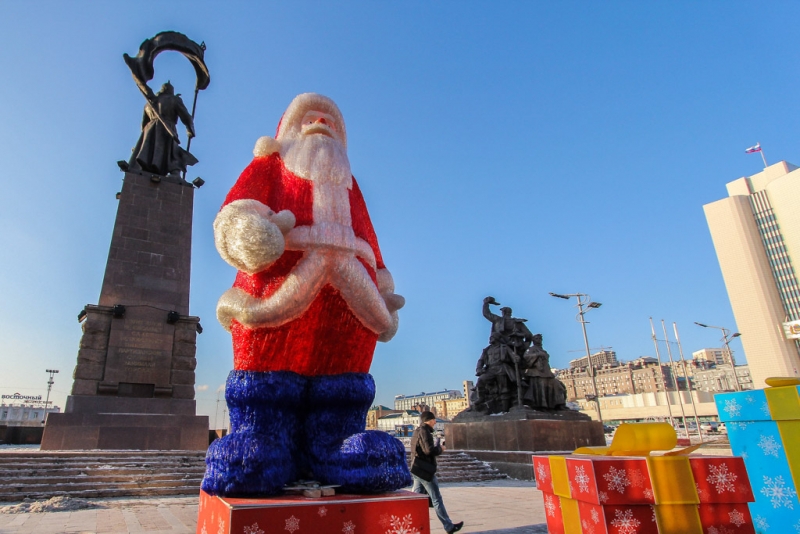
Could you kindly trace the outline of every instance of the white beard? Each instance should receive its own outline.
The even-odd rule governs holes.
[[[345,147],[337,140],[321,134],[304,135],[299,134],[295,137],[281,140],[281,156],[287,169],[298,176],[312,181],[318,184],[329,184],[343,186],[350,190],[352,186],[352,175]]]

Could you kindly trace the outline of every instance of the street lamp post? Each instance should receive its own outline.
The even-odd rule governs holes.
[[[694,323],[697,325],[706,328],[712,328],[721,330],[723,334],[723,340],[731,367],[732,367],[735,383],[736,391],[741,391],[741,387],[736,369],[735,359],[729,345],[730,340],[731,340],[742,335],[737,332],[733,333],[728,329],[723,327],[708,325],[697,322]]]
[[[576,317],[576,320],[581,323],[587,358],[588,367],[593,389],[593,395],[597,413],[598,420],[603,423],[593,363],[592,357],[589,346],[586,328],[585,313],[592,309],[600,308],[602,304],[598,302],[591,301],[589,295],[580,293],[570,294],[558,294],[550,292],[550,296],[567,300],[573,297],[577,298],[577,305],[579,312]],[[586,304],[586,309],[583,308]]]
[[[42,424],[45,424],[47,418],[48,412],[47,410],[49,405],[49,398],[52,387],[54,383],[54,374],[59,373],[59,370],[46,369],[46,371],[49,375],[47,393],[45,405],[45,411],[44,416],[42,420]]]

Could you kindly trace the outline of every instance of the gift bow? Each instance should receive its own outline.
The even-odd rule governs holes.
[[[575,450],[573,454],[581,454],[607,456],[650,456],[651,451],[670,451],[677,446],[677,435],[674,429],[669,423],[663,422],[656,423],[623,423],[617,428],[611,444],[607,446],[598,446],[582,447]],[[697,445],[666,453],[664,455],[687,455],[701,446]]]

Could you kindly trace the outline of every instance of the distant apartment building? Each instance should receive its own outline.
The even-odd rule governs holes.
[[[723,365],[731,363],[727,353],[724,349],[706,348],[692,353],[692,359],[698,361],[703,361],[712,363],[718,365]]]
[[[54,406],[46,409],[43,402],[8,402],[14,396],[4,395],[5,399],[0,406],[0,425],[5,426],[42,426],[47,413],[60,413],[60,407]]]
[[[422,393],[415,395],[396,395],[394,402],[394,410],[401,410],[434,411],[437,400],[438,401],[462,398],[463,396],[461,392],[457,390],[444,390],[428,393]]]
[[[459,397],[459,398],[436,401],[434,407],[434,412],[438,418],[449,420],[468,408],[469,404],[467,398],[463,397]]]
[[[366,422],[366,429],[370,430],[374,430],[378,428],[378,419],[387,415],[398,413],[402,411],[392,409],[383,405],[377,405],[370,408],[367,413]]]
[[[380,417],[377,421],[376,429],[396,435],[401,436],[410,436],[413,431],[420,423],[420,412],[413,410],[402,410]]]
[[[704,210],[753,381],[755,388],[765,388],[765,379],[771,376],[800,376],[800,286],[794,264],[800,265],[800,169],[782,160],[751,176],[739,178],[727,184],[728,197],[705,205]]]
[[[742,390],[753,390],[754,386],[748,365],[735,366],[735,376],[732,366],[725,364],[720,365],[714,365],[706,369],[697,369],[694,374],[693,381],[693,385],[696,390],[715,393],[736,390],[738,381],[738,388]]]
[[[604,365],[609,365],[614,366],[618,364],[618,362],[615,351],[604,350],[592,354],[591,357],[592,363],[594,367],[601,367]],[[589,366],[589,357],[585,356],[581,358],[571,360],[569,363],[570,368],[585,368]]]
[[[659,365],[657,359],[650,357],[641,357],[630,362],[613,365],[607,364],[595,370],[594,380],[597,386],[597,396],[645,393],[675,389],[675,380],[669,365]],[[568,402],[583,399],[588,395],[594,394],[592,380],[587,368],[572,368],[556,371],[557,378],[566,386]]]
[[[475,393],[474,388],[474,382],[470,380],[465,380],[462,384],[463,395],[466,400],[468,406],[472,404],[474,393]]]

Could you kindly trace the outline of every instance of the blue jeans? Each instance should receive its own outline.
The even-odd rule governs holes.
[[[453,528],[453,524],[449,517],[445,508],[439,488],[437,479],[435,474],[430,482],[424,480],[412,474],[413,482],[412,491],[416,493],[422,493],[420,488],[424,488],[427,493],[430,497],[432,501],[433,507],[446,532],[451,532]]]

